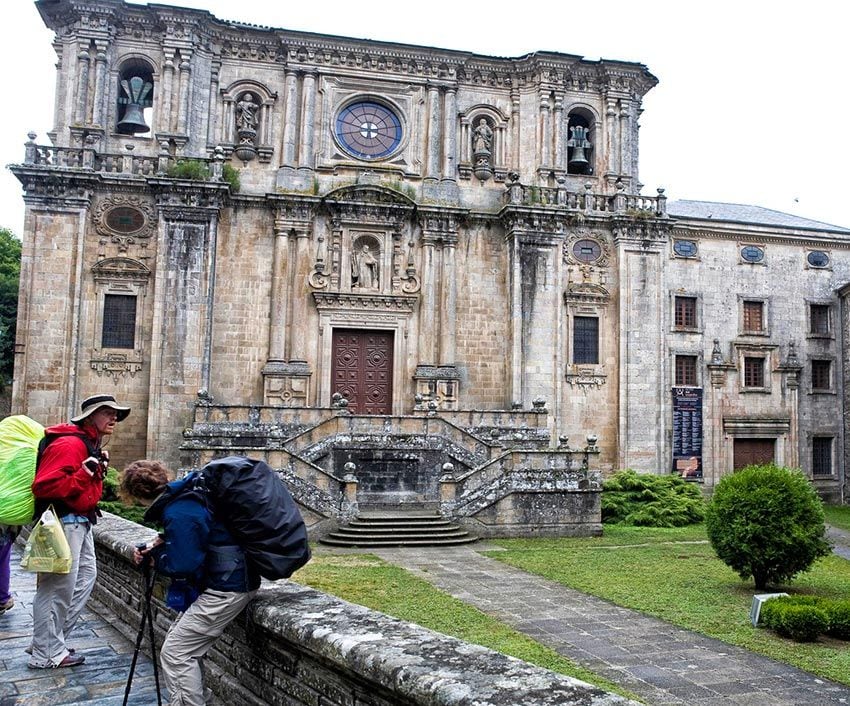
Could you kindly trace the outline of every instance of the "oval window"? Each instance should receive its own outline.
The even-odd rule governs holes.
[[[573,255],[579,262],[588,263],[594,262],[600,258],[601,254],[601,246],[596,241],[588,239],[577,240],[573,247]]]
[[[698,249],[696,242],[688,240],[675,240],[673,246],[675,254],[681,257],[695,257]]]
[[[402,137],[401,121],[393,111],[381,104],[371,101],[360,101],[351,104],[340,111],[335,122],[335,134],[341,147],[352,156],[359,159],[380,159],[392,154],[400,145]]]
[[[142,229],[145,225],[145,216],[143,212],[138,209],[128,206],[118,206],[107,211],[104,217],[104,221],[107,227],[116,233],[127,234],[134,233]]]
[[[764,258],[764,251],[761,247],[753,245],[743,246],[741,250],[741,256],[744,261],[751,263],[756,263],[761,262]]]
[[[807,256],[808,263],[811,267],[818,268],[828,267],[830,261],[829,256],[825,251],[810,251]]]

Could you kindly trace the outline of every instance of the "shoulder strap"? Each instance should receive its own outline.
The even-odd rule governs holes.
[[[45,434],[44,438],[39,442],[36,460],[36,473],[44,452],[49,445],[58,438],[65,436],[73,436],[79,438],[85,445],[89,456],[101,459],[101,451],[96,442],[83,433],[77,433],[69,432],[67,433],[55,433]]]

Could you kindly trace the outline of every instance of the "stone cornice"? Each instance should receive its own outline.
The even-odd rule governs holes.
[[[418,300],[418,296],[400,295],[356,294],[327,292],[314,292],[313,295],[318,311],[328,310],[385,311],[390,311],[410,313],[414,310],[415,305]]]
[[[783,228],[779,226],[750,225],[718,222],[715,228],[708,228],[701,224],[688,225],[680,221],[673,226],[672,234],[673,238],[725,240],[740,242],[772,243],[802,245],[814,248],[832,247],[845,248],[850,247],[850,233],[842,233],[837,231],[791,228]]]

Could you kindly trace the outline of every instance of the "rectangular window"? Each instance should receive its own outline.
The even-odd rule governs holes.
[[[118,348],[131,349],[135,348],[136,303],[137,297],[132,295],[123,295],[105,294],[104,299],[102,337],[102,348]]]
[[[765,328],[764,323],[764,302],[760,301],[749,301],[745,300],[743,303],[743,331],[748,332],[755,332],[759,333],[764,332]]]
[[[697,386],[697,356],[689,355],[675,355],[675,386],[688,386],[693,387]]]
[[[695,329],[697,326],[697,299],[694,297],[680,296],[676,296],[674,304],[674,326],[678,329]]]
[[[598,339],[599,329],[599,319],[595,317],[588,317],[574,316],[573,321],[574,328],[573,335],[573,364],[598,364],[599,358],[599,343]]]
[[[812,366],[811,372],[812,376],[812,390],[831,390],[831,360],[811,360]]]
[[[744,387],[751,388],[765,388],[765,374],[764,370],[765,360],[761,357],[744,357]]]
[[[824,305],[812,304],[810,307],[810,333],[814,335],[829,335],[830,331],[830,305]]]
[[[813,476],[827,476],[832,475],[832,447],[833,437],[813,437],[812,442],[812,470]]]

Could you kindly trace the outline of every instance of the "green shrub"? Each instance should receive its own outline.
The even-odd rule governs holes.
[[[223,180],[229,184],[232,192],[239,192],[241,186],[239,174],[238,170],[231,165],[226,163],[223,166],[223,172],[222,176]]]
[[[828,615],[823,609],[809,605],[787,605],[781,609],[779,619],[775,629],[779,634],[798,642],[810,642],[816,640],[819,635],[827,630],[829,623]]]
[[[705,504],[698,486],[673,475],[640,474],[628,469],[619,472],[603,483],[602,506],[602,519],[604,523],[656,527],[677,527],[701,522],[704,518]]]
[[[196,159],[182,159],[169,166],[167,172],[167,176],[171,178],[191,180],[207,180],[210,176],[210,172],[207,165],[204,161]]]
[[[822,504],[808,480],[800,472],[771,465],[750,466],[724,477],[716,487],[706,514],[706,527],[709,539],[717,555],[745,581],[751,577],[758,589],[765,589],[768,584],[777,584],[791,580],[798,574],[809,569],[817,559],[830,553],[830,546],[824,538],[825,528]]]
[[[124,518],[140,524],[153,527],[154,526],[144,522],[143,517],[146,508],[134,505],[128,505],[121,501],[118,496],[117,491],[119,484],[119,472],[113,468],[109,468],[103,482],[103,493],[102,498],[98,505],[100,509],[120,516]]]
[[[837,639],[846,640],[850,640],[850,600],[830,600],[825,607],[829,620],[829,626],[827,630],[827,634]]]

